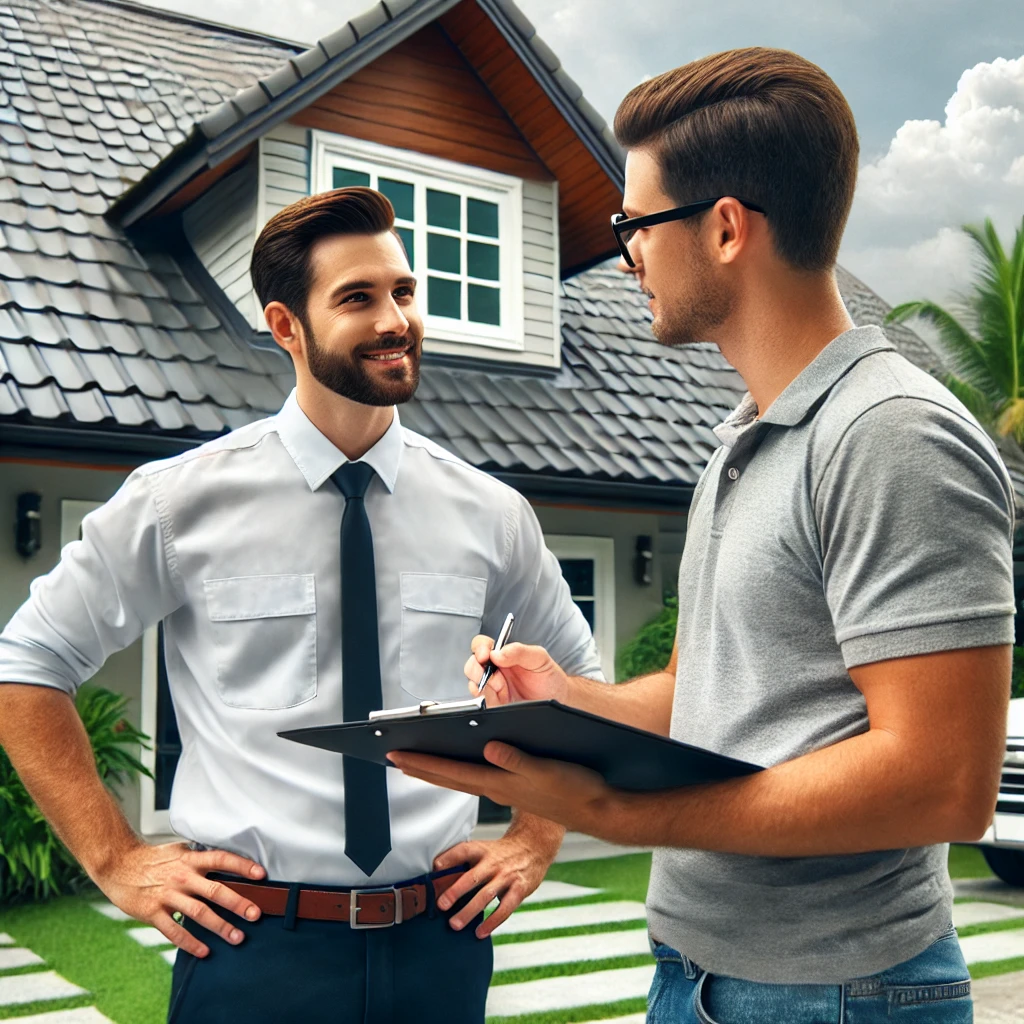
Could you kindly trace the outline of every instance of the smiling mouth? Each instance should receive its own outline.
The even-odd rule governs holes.
[[[394,351],[381,353],[374,353],[364,354],[361,358],[369,360],[385,362],[392,362],[401,360],[411,351],[412,345],[398,351]]]

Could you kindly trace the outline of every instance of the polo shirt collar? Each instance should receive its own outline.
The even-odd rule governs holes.
[[[275,418],[279,437],[312,491],[316,491],[339,468],[350,460],[310,421],[299,405],[294,388]],[[397,407],[390,426],[373,447],[358,460],[370,464],[390,493],[394,490],[403,447],[403,439]]]
[[[853,328],[839,335],[822,350],[782,392],[760,418],[760,423],[793,426],[801,422],[816,403],[862,358],[880,351],[895,350],[881,329],[874,325]],[[747,393],[732,414],[714,430],[722,444],[732,446],[739,434],[753,423],[757,416],[757,408],[751,395]]]

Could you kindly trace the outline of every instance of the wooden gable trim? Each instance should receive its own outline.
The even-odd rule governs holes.
[[[532,180],[552,181],[552,174],[441,27],[436,22],[415,33],[329,91],[291,119],[294,124],[410,150]]]
[[[608,224],[611,215],[621,209],[621,192],[514,51],[497,26],[475,0],[464,0],[437,20],[542,161],[558,179],[562,273],[565,277],[617,252]]]

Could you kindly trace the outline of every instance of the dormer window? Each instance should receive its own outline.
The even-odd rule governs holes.
[[[312,144],[311,192],[355,185],[373,187],[387,196],[395,209],[397,229],[419,281],[420,308],[425,317],[427,337],[519,351],[524,348],[522,284],[522,182],[518,178],[425,155],[314,130]]]

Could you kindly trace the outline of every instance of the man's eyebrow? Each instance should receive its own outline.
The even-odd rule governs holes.
[[[364,280],[358,280],[356,281],[344,282],[331,291],[330,299],[333,299],[347,292],[359,290],[372,290],[378,287],[380,282]],[[411,285],[416,285],[416,278],[413,276],[403,276],[395,279],[394,286]]]

